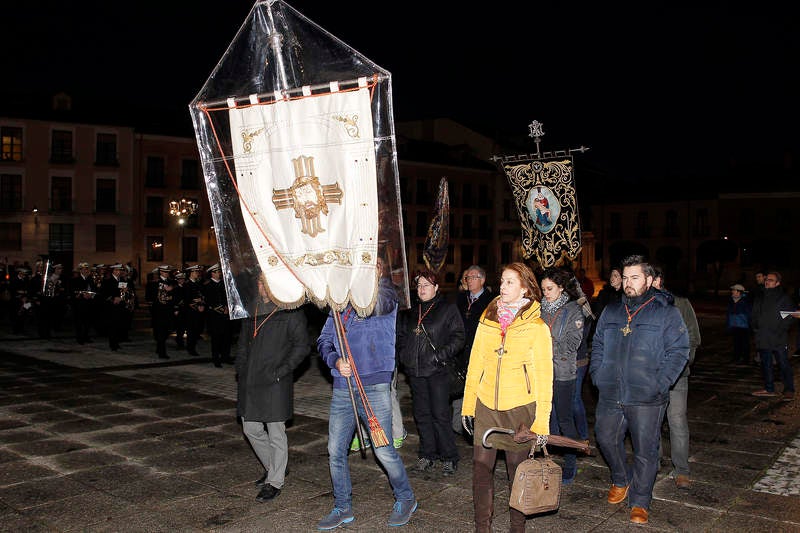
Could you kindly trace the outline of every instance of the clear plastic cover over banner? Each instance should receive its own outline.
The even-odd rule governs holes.
[[[261,277],[273,302],[288,309],[310,301],[319,306],[341,309],[350,303],[362,316],[372,311],[379,275],[391,276],[402,308],[409,305],[408,277],[401,214],[390,74],[281,0],[268,0],[256,2],[229,47],[190,106],[211,209],[232,320],[248,316]]]

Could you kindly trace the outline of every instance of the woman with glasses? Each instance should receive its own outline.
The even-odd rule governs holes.
[[[459,458],[454,434],[451,428],[449,389],[450,376],[446,365],[453,364],[464,343],[464,327],[456,305],[447,302],[440,293],[436,273],[425,270],[415,277],[417,299],[410,308],[402,314],[398,321],[397,334],[397,348],[398,358],[409,380],[412,394],[413,413],[420,439],[417,469],[426,472],[432,471],[436,461],[442,461],[442,475],[449,476],[455,473]]]

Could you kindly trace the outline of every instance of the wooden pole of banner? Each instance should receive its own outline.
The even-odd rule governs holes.
[[[356,429],[359,441],[360,451],[362,459],[366,459],[366,452],[365,441],[359,417],[351,382],[351,377],[345,377],[356,424]],[[334,311],[333,314],[335,329],[339,345],[339,352],[342,358],[348,361],[347,351],[345,348],[345,341],[344,337],[345,333],[344,326],[341,320],[341,316],[338,311]]]

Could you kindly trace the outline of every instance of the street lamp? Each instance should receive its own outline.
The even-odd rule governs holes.
[[[186,198],[182,198],[179,200],[173,200],[169,202],[169,214],[177,219],[178,224],[181,228],[180,243],[180,258],[181,260],[180,269],[183,269],[185,264],[184,249],[184,236],[185,226],[189,217],[194,215],[199,205],[197,202]]]

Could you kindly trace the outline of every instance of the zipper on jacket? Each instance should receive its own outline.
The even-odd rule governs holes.
[[[530,380],[527,369],[527,364],[523,364],[523,371],[525,378],[528,395],[529,394],[531,393],[531,389]]]
[[[504,337],[503,335],[500,348],[496,351],[498,355],[497,367],[496,372],[495,395],[495,401],[494,410],[499,410],[498,406],[499,404],[499,384],[501,367],[502,359],[504,352],[505,335]]]

